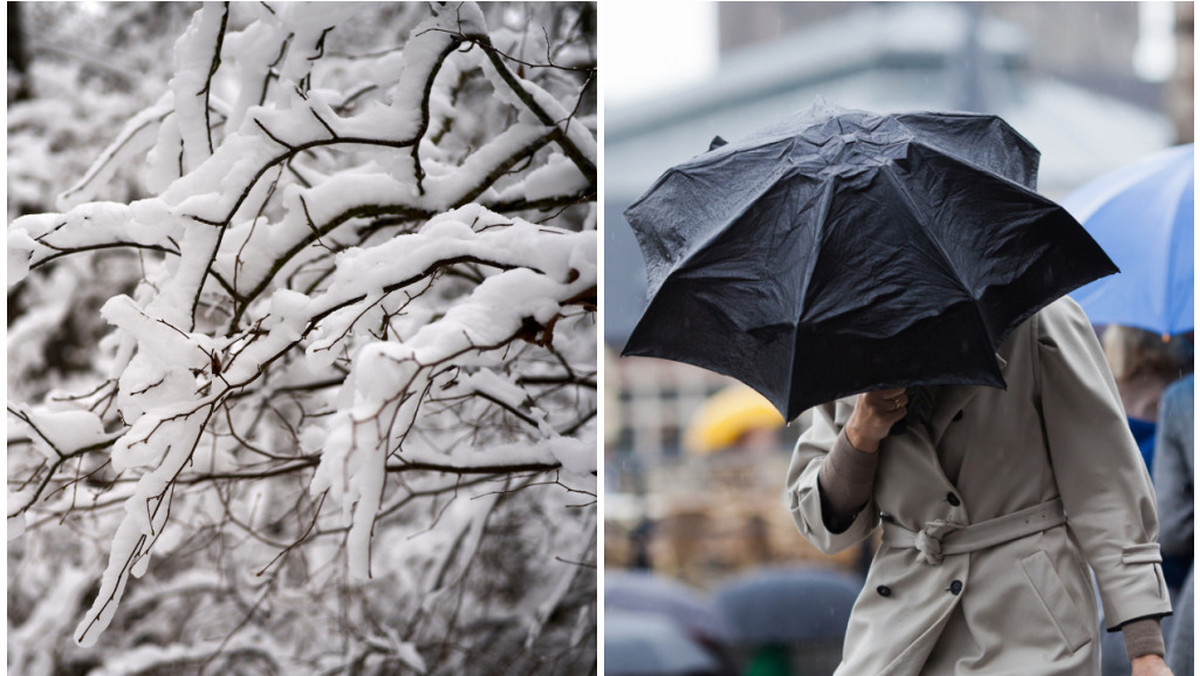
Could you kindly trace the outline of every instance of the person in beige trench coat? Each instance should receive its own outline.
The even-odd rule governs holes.
[[[1160,567],[1154,492],[1122,412],[1120,400],[1097,339],[1081,308],[1063,297],[1021,324],[1006,339],[996,354],[1008,389],[956,385],[938,386],[926,425],[910,421],[904,434],[886,436],[893,423],[906,415],[909,394],[902,389],[866,393],[816,407],[812,426],[797,441],[786,484],[792,516],[802,535],[827,554],[860,543],[882,525],[883,535],[847,627],[839,676],[881,676],[963,674],[1099,675],[1099,617],[1089,569],[1095,574],[1109,631],[1124,630],[1135,676],[1167,674],[1158,619],[1172,611]]]

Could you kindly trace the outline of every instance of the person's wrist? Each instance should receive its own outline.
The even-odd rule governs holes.
[[[1155,654],[1149,654],[1131,658],[1131,676],[1171,676],[1171,671],[1167,666],[1162,656]]]
[[[858,426],[852,423],[847,425],[846,432],[847,439],[854,448],[862,452],[873,453],[877,452],[879,440],[863,432]]]
[[[1147,617],[1128,621],[1122,624],[1120,628],[1124,636],[1126,654],[1131,658],[1147,656],[1162,656],[1165,652],[1165,648],[1161,630],[1159,620],[1153,617]]]

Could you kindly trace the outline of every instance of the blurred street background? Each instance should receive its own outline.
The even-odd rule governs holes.
[[[705,151],[713,136],[735,139],[810,105],[818,95],[839,106],[883,113],[922,110],[997,113],[1042,151],[1039,192],[1060,201],[1088,182],[1164,149],[1194,141],[1192,3],[1083,2],[995,3],[840,2],[764,3],[612,3],[601,12],[605,92],[604,340],[606,345],[605,496],[606,673],[651,673],[650,628],[638,628],[638,642],[622,639],[630,611],[674,607],[684,634],[703,654],[670,649],[654,673],[831,673],[836,664],[849,607],[876,542],[827,558],[806,543],[792,525],[782,490],[792,445],[808,424],[806,414],[786,425],[765,400],[728,378],[673,362],[618,356],[645,304],[644,262],[622,213],[667,167]],[[1101,331],[1135,432],[1153,433],[1162,391],[1192,369],[1191,330],[1176,336],[1136,327]],[[766,638],[761,625],[768,598],[787,599],[793,619],[774,619],[777,636]],[[1114,649],[1106,642],[1106,674],[1122,673],[1119,636]],[[764,595],[744,613],[748,586]],[[620,657],[645,650],[632,668]],[[1151,464],[1152,442],[1142,450]]]

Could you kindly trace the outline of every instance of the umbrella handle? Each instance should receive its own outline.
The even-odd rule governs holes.
[[[907,429],[907,418],[900,418],[891,428],[888,433],[888,437],[898,436],[904,434]]]

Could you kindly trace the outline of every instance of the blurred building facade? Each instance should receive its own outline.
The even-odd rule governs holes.
[[[1129,30],[1141,22],[1140,2],[978,2],[970,8],[981,16],[995,17],[1013,23],[1030,36],[1026,58],[1030,73],[1055,77],[1150,109],[1169,111],[1176,129],[1176,143],[1192,142],[1194,135],[1192,119],[1194,46],[1193,37],[1194,3],[1169,2],[1174,17],[1175,73],[1167,82],[1148,82],[1137,75],[1133,57],[1145,32]],[[856,9],[855,5],[842,2],[762,2],[739,8],[727,3],[718,3],[719,51],[724,57],[760,43],[771,41]]]
[[[1196,6],[1192,3],[1175,3],[1175,19],[1174,32],[1176,51],[1176,66],[1173,75],[1168,84],[1167,97],[1167,108],[1178,135],[1177,142],[1182,143],[1194,142],[1195,122],[1195,93],[1194,89],[1195,75],[1194,15]]]

